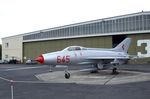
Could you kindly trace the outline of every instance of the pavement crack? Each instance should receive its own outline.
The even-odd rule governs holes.
[[[103,84],[106,85],[111,81],[111,80],[117,76],[118,75],[114,75]]]

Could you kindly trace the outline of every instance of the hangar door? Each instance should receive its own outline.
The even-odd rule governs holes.
[[[113,36],[112,37],[112,47],[114,48],[115,47],[127,37],[126,35],[115,35]]]

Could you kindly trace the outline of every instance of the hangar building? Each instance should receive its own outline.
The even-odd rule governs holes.
[[[106,18],[95,20],[84,22],[73,24],[63,26],[36,31],[27,34],[23,34],[23,40],[22,44],[23,48],[22,55],[24,61],[28,59],[33,59],[43,53],[51,52],[64,49],[65,47],[73,45],[77,45],[87,47],[109,48],[115,47],[118,44],[124,39],[128,37],[132,38],[132,43],[129,49],[129,54],[135,55],[139,52],[143,53],[141,54],[145,54],[150,51],[147,50],[149,49],[145,49],[147,45],[145,44],[140,45],[142,46],[137,46],[138,39],[139,40],[150,40],[150,12],[143,12],[142,10],[142,12],[124,15]],[[130,63],[148,63],[150,62],[150,58],[146,58],[136,61]]]
[[[8,61],[14,59],[18,60],[18,61],[22,62],[23,58],[22,60],[23,56],[22,55],[23,51],[22,53],[23,49],[22,50],[23,46],[22,44],[23,40],[23,35],[17,35],[13,36],[2,38],[2,60],[7,60]]]

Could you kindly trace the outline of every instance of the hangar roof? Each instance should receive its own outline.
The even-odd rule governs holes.
[[[124,15],[117,16],[106,18],[95,20],[78,23],[62,26],[46,29],[41,30],[28,33],[24,34],[23,39],[24,42],[36,41],[43,40],[49,40],[60,39],[75,38],[82,37],[99,36],[113,35],[124,34],[129,34],[146,33],[150,33],[150,11],[144,12],[143,11],[141,12]]]

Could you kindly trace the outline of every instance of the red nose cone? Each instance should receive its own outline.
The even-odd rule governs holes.
[[[44,57],[42,55],[38,57],[34,60],[37,61],[42,64],[44,63]]]

